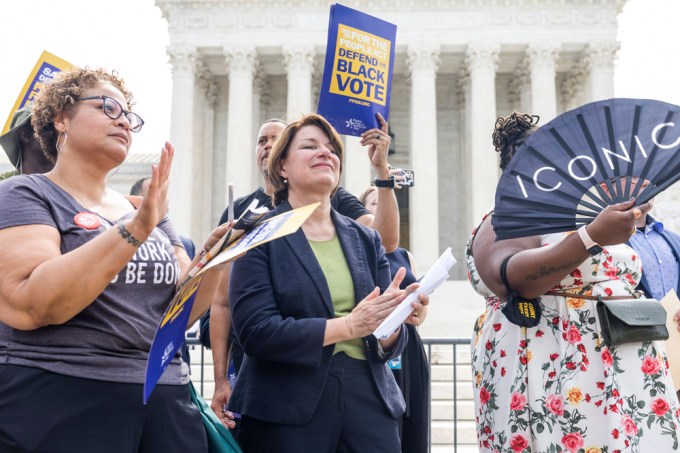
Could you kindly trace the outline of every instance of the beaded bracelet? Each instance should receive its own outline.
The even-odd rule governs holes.
[[[119,224],[118,227],[118,231],[121,236],[129,243],[135,247],[140,247],[142,243],[132,235],[132,234],[123,224]]]

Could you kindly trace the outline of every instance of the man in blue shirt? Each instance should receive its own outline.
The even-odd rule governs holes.
[[[637,229],[635,234],[629,239],[629,244],[638,254],[642,262],[642,277],[638,289],[642,289],[647,297],[661,300],[670,290],[674,290],[680,295],[680,235],[665,229],[663,223],[659,221],[650,215],[646,215],[638,219],[636,225]],[[680,306],[678,310],[675,314],[670,313],[677,324],[680,331]],[[680,398],[680,390],[677,394]]]
[[[643,273],[639,288],[643,290],[650,297],[660,300],[671,290],[678,292],[679,274],[680,240],[680,236],[665,229],[663,223],[651,216],[647,215],[637,220],[637,232],[630,238],[630,245],[639,254],[642,261]]]

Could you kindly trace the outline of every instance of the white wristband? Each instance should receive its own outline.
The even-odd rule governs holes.
[[[577,231],[580,238],[583,243],[586,250],[592,255],[596,255],[602,252],[602,248],[601,245],[594,241],[587,232],[586,225],[582,225]]]

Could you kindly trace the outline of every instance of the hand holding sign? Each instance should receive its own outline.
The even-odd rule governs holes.
[[[375,126],[380,126],[376,121],[375,113],[380,113],[385,119],[389,110],[389,97],[391,86],[396,26],[355,10],[337,4],[331,6],[331,17],[329,29],[326,58],[318,109],[318,113],[326,118],[340,133],[357,136]]]
[[[363,146],[369,146],[368,153],[370,159],[379,179],[389,179],[389,166],[387,162],[387,157],[391,141],[391,138],[388,133],[388,124],[381,114],[377,113],[377,118],[380,125],[380,129],[374,128],[368,130],[361,134],[361,139],[360,144]]]

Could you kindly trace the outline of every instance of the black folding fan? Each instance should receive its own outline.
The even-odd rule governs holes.
[[[516,152],[500,178],[496,191],[492,224],[498,239],[506,239],[574,230],[580,226],[589,223],[607,206],[636,197],[636,206],[646,202],[680,179],[680,107],[655,100],[625,99],[612,99],[588,104],[562,114],[534,132]]]

